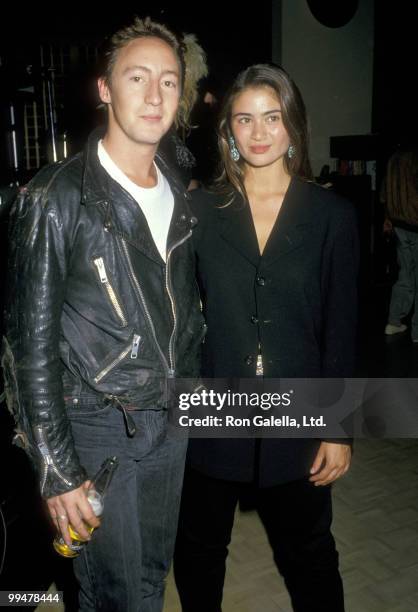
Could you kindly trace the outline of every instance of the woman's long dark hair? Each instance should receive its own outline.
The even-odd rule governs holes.
[[[294,82],[282,68],[273,64],[258,64],[249,67],[238,75],[225,97],[219,118],[218,131],[218,143],[221,160],[220,174],[215,181],[214,187],[216,191],[233,196],[236,190],[247,200],[246,190],[244,184],[244,162],[242,158],[237,162],[232,159],[229,147],[229,139],[232,135],[231,126],[231,118],[232,106],[235,100],[243,91],[252,88],[268,87],[274,91],[281,105],[282,120],[295,151],[292,157],[284,156],[284,166],[290,176],[296,176],[308,180],[312,180],[312,173],[308,151],[308,126],[305,106],[299,90]]]

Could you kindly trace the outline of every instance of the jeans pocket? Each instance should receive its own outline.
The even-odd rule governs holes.
[[[65,396],[64,400],[66,407],[68,417],[76,419],[82,417],[86,417],[101,416],[108,413],[112,408],[112,404],[105,399],[77,396]]]

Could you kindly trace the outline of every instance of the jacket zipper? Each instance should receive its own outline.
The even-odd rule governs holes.
[[[50,452],[44,438],[43,430],[41,426],[37,426],[34,430],[36,441],[37,439],[37,446],[42,456],[43,460],[43,465],[41,483],[41,494],[43,494],[47,478],[49,468],[51,468],[56,475],[69,487],[73,487],[73,483],[64,476],[54,463]]]
[[[125,257],[128,265],[128,272],[131,280],[135,288],[148,322],[151,332],[164,367],[169,377],[174,377],[174,370],[170,367],[164,354],[158,342],[153,322],[148,308],[145,299],[142,289],[134,273],[132,264],[125,240],[121,236],[120,239]]]
[[[128,322],[124,314],[115,292],[113,288],[108,279],[108,278],[102,256],[98,258],[94,259],[94,263],[97,268],[101,282],[105,287],[111,303],[115,311],[123,326],[127,326]]]
[[[132,344],[131,357],[131,359],[136,359],[138,354],[139,344],[140,344],[141,336],[135,334],[134,337]]]
[[[141,337],[135,333],[132,342],[109,364],[98,373],[93,381],[97,383],[115,367],[127,356],[130,351],[131,355],[131,359],[136,359],[138,355],[138,350]]]
[[[167,254],[166,269],[165,282],[166,288],[171,304],[172,311],[174,323],[173,330],[170,337],[169,344],[169,356],[171,367],[171,369],[174,376],[175,368],[174,342],[177,325],[177,321],[175,305],[174,299],[171,290],[172,289],[170,281],[169,269],[170,257],[173,250],[185,242],[192,234],[191,229],[188,235],[187,235],[181,240],[173,245]]]

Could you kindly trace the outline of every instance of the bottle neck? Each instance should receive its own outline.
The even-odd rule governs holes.
[[[97,473],[92,480],[92,487],[103,499],[109,486],[114,473],[118,465],[118,461],[116,457],[112,457],[107,459],[106,459]]]

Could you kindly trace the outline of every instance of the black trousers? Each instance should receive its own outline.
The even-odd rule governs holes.
[[[255,506],[268,536],[278,570],[283,577],[291,598],[294,612],[344,612],[342,581],[338,569],[338,555],[330,528],[332,520],[331,487],[316,487],[307,480],[299,480],[270,488],[254,488]],[[249,491],[251,485],[212,478],[190,468],[186,469],[174,561],[174,572],[183,612],[221,612],[226,562],[236,506],[241,496]]]

